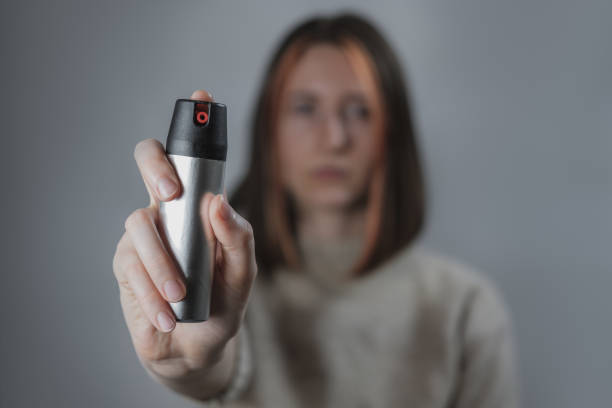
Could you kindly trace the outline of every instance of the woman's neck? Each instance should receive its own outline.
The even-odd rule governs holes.
[[[350,209],[342,208],[324,209],[301,209],[298,215],[298,223],[297,227],[300,240],[328,242],[336,242],[348,238],[363,235],[365,224],[365,210],[363,207]]]

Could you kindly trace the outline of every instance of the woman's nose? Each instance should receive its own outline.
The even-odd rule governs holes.
[[[350,143],[350,139],[349,134],[343,121],[338,115],[326,115],[325,121],[322,131],[323,133],[322,138],[326,147],[333,150],[341,150],[346,148]]]

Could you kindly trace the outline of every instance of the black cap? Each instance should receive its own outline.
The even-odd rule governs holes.
[[[205,158],[225,161],[227,153],[227,119],[226,106],[220,103],[185,99],[178,99],[175,104],[174,110],[166,145],[166,153],[194,157]]]

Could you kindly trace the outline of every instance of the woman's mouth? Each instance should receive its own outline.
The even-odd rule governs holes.
[[[322,180],[335,180],[344,179],[348,173],[344,170],[340,168],[332,166],[324,166],[317,168],[312,171],[312,175],[317,179]]]

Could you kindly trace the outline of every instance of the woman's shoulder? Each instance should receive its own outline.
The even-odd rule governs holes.
[[[421,245],[415,245],[411,248],[405,248],[398,258],[399,263],[408,278],[417,279],[424,285],[432,289],[445,290],[453,289],[470,292],[475,290],[496,291],[494,284],[485,271],[471,263],[459,257],[446,254],[435,249]]]
[[[430,248],[419,247],[399,262],[409,269],[404,270],[413,284],[417,286],[422,296],[421,303],[436,311],[433,316],[442,316],[450,338],[455,340],[460,347],[465,377],[462,381],[462,386],[457,395],[458,405],[472,406],[475,400],[485,401],[483,405],[519,406],[519,393],[518,378],[515,357],[515,344],[514,329],[510,310],[500,290],[494,282],[483,270],[470,264],[459,258],[443,254]]]
[[[458,313],[467,311],[472,314],[478,314],[478,319],[485,322],[490,321],[497,324],[507,324],[508,316],[507,305],[500,291],[497,286],[485,271],[458,257],[445,254],[435,249],[418,244],[414,244],[401,250],[393,257],[381,265],[372,272],[373,279],[387,287],[403,288],[410,290],[410,294],[421,302]]]

